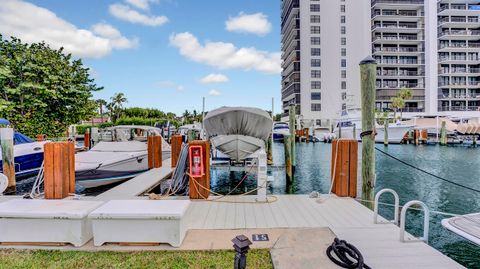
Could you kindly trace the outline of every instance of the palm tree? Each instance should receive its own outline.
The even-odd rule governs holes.
[[[394,120],[396,120],[396,114],[398,110],[402,110],[405,106],[405,102],[404,99],[401,98],[397,96],[398,97],[395,97],[391,98],[391,105],[394,110]]]
[[[397,97],[398,97],[402,99],[404,104],[403,105],[400,109],[401,117],[402,119],[403,117],[403,109],[405,108],[407,99],[408,100],[411,100],[412,96],[412,90],[405,88],[403,88],[398,92]]]
[[[111,102],[106,106],[109,108],[112,118],[113,123],[114,122],[119,118],[120,118],[120,115],[123,109],[123,104],[127,102],[127,100],[124,94],[122,93],[116,93],[110,98]]]
[[[99,99],[97,100],[96,101],[96,102],[99,107],[99,111],[101,118],[101,122],[104,123],[103,112],[103,107],[107,105],[107,102],[103,99]]]
[[[188,124],[191,116],[190,112],[188,110],[184,110],[186,111],[182,114],[183,120],[183,124]]]

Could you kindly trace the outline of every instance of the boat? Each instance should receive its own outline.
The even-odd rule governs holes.
[[[336,126],[334,132],[336,137],[343,138],[351,138],[356,140],[361,141],[362,126],[361,109],[348,109],[343,111],[342,112],[341,117]],[[388,126],[388,142],[395,144],[401,143],[405,136],[405,134],[414,128],[414,125],[398,122]],[[377,134],[375,137],[375,142],[380,143],[384,142],[385,129],[385,125],[380,125],[376,122],[375,129]],[[353,136],[355,131],[355,137]]]
[[[204,126],[208,139],[216,149],[227,155],[234,161],[239,162],[244,160],[260,149],[265,147],[266,142],[272,131],[273,121],[269,114],[265,111],[257,108],[245,107],[221,107],[208,113],[204,120]]]
[[[288,123],[284,122],[275,122],[273,128],[273,141],[278,142],[283,142],[284,138],[285,135],[289,135],[290,134],[289,127]]]
[[[147,137],[151,135],[156,135],[161,136],[162,130],[158,128],[146,126],[130,126],[115,126],[110,129],[111,134],[107,141],[100,141],[88,151],[77,153],[75,157],[75,172],[76,182],[85,188],[92,188],[119,182],[129,179],[148,170],[148,152]],[[171,154],[171,149],[169,144],[165,142],[162,137],[162,158],[165,159],[169,158]]]
[[[466,239],[479,246],[480,246],[480,213],[472,213],[474,214],[463,215],[445,219],[441,221],[442,226],[454,233],[465,238]]]
[[[14,132],[14,154],[15,174],[17,179],[22,179],[30,177],[36,175],[39,171],[43,161],[44,144],[49,141],[44,141],[38,142],[23,134],[19,132]],[[4,172],[3,171],[2,164],[2,154],[0,150],[0,173]]]

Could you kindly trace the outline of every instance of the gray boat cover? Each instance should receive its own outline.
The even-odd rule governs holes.
[[[208,138],[216,148],[234,160],[239,161],[244,159],[265,145],[265,143],[272,131],[273,121],[269,114],[265,111],[257,108],[243,107],[222,107],[208,113],[204,120],[204,127]]]
[[[257,108],[245,107],[221,107],[221,108],[208,112],[204,120],[204,127],[209,138],[221,135],[241,135],[254,137],[259,139],[266,140],[271,132],[272,131],[273,123],[272,119],[266,111]]]

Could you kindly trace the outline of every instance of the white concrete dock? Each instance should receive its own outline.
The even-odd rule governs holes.
[[[362,253],[367,264],[373,268],[463,268],[462,266],[432,247],[422,242],[414,242],[402,243],[399,239],[399,228],[393,224],[373,224],[373,212],[353,199],[349,198],[340,198],[333,196],[320,202],[316,199],[303,195],[276,195],[277,201],[272,203],[250,203],[255,201],[255,196],[228,197],[219,201],[232,201],[232,203],[220,202],[192,201],[186,216],[189,229],[235,229],[282,228],[299,228],[328,227],[338,237],[356,246]]]

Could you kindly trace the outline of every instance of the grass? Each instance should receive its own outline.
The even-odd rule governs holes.
[[[69,251],[56,251],[36,250],[32,251],[0,250],[0,269],[23,268],[60,268],[64,269],[73,268],[77,269],[84,268],[167,268],[175,269],[195,268],[233,268],[234,255],[234,251],[155,251],[133,252],[111,252],[107,251],[95,252]],[[270,257],[269,250],[265,249],[250,250],[247,256],[247,268],[273,268]]]

